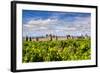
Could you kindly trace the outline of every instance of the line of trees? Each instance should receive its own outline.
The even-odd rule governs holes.
[[[50,35],[46,34],[46,37],[41,36],[43,37],[34,37],[34,38],[26,36],[25,40],[26,38],[26,41],[32,41],[32,39],[36,39],[34,40],[39,41],[40,38],[49,38],[50,41],[52,41],[54,37],[57,41],[58,39],[60,37],[55,35],[49,34]],[[73,38],[81,38],[88,37],[87,33],[85,36],[81,35],[81,36],[74,37],[70,35],[66,35],[65,37],[66,39]],[[61,36],[62,38],[64,37],[62,36]]]

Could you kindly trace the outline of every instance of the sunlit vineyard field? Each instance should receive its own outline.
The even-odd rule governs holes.
[[[34,62],[39,62],[54,61],[65,61],[80,60],[86,60],[91,59],[91,43],[90,38],[80,38],[76,39],[71,39],[61,40],[45,41],[23,41],[22,58],[23,63]]]

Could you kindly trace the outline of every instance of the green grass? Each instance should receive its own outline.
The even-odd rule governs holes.
[[[31,41],[23,41],[23,48],[22,53],[23,51],[22,59],[23,63],[34,62],[38,62],[53,61],[64,61],[79,60],[86,60],[91,59],[91,45],[90,38],[81,38],[77,39],[72,39],[62,40],[46,41],[33,41],[35,42]]]

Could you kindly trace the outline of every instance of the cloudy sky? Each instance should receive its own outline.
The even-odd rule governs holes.
[[[35,36],[33,37],[40,36],[45,36],[47,34],[52,34],[60,36],[71,35],[75,36],[79,35],[78,36],[82,34],[83,35],[87,34],[90,35],[91,33],[90,28],[91,30],[91,15],[90,13],[86,13],[72,12],[61,12],[47,11],[43,11],[27,10],[23,10],[22,15],[23,32],[23,36]]]

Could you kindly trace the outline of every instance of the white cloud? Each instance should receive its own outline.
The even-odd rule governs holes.
[[[61,19],[61,20],[56,17],[51,17],[47,19],[39,19],[41,18],[37,19],[33,19],[28,22],[26,23],[28,24],[23,24],[23,33],[24,31],[23,35],[28,35],[29,33],[33,34],[31,33],[36,32],[35,34],[39,33],[40,34],[50,34],[50,33],[54,34],[58,34],[60,33],[58,32],[67,34],[71,34],[80,33],[78,34],[83,33],[89,33],[90,35],[91,22],[91,18],[89,17],[76,17],[74,21],[70,22],[72,21],[68,21]]]

